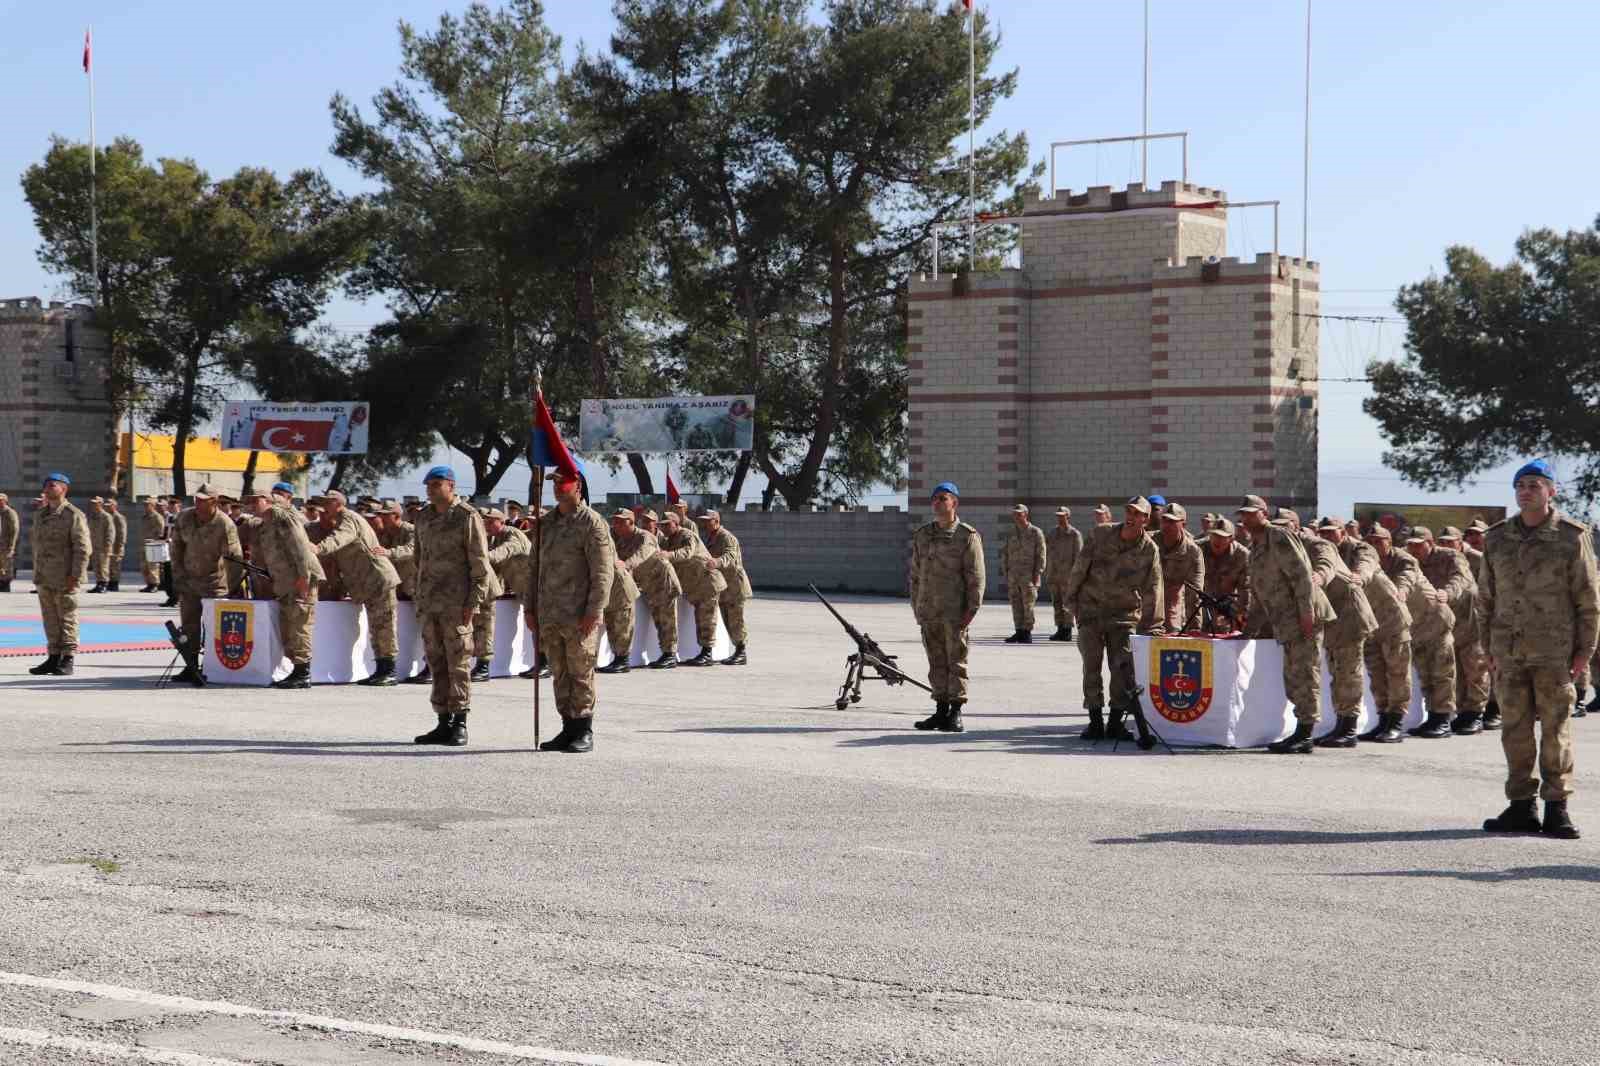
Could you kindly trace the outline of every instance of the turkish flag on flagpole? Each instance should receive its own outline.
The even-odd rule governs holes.
[[[669,504],[674,504],[680,501],[680,492],[671,475],[669,462],[666,471],[666,478],[667,500]]]
[[[89,73],[91,69],[92,53],[92,31],[86,29],[83,48],[82,61],[83,69],[85,73]]]

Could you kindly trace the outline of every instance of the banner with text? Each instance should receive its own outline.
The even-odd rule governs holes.
[[[362,402],[286,403],[244,401],[227,403],[222,424],[221,447],[226,450],[258,450],[272,452],[318,452],[334,454],[364,454],[368,451],[369,406]]]
[[[631,452],[654,453],[708,451],[744,451],[753,449],[755,396],[672,397],[653,399],[602,399],[581,401],[579,449],[585,452]]]

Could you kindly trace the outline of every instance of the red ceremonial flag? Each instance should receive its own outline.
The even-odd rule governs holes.
[[[582,476],[579,465],[563,441],[540,389],[535,392],[535,418],[530,445],[530,465],[541,467],[553,467],[573,476]]]
[[[86,29],[84,41],[82,60],[84,73],[88,73],[91,68],[91,58],[92,54],[91,39],[91,31]]]
[[[669,467],[666,472],[666,477],[667,499],[669,504],[674,504],[680,501],[680,496],[679,489],[673,480]]]
[[[974,4],[974,0],[963,0],[964,8],[969,12],[973,10]]]
[[[268,419],[254,421],[249,448],[278,452],[298,452],[323,451],[329,448],[333,422],[327,421],[280,419]]]

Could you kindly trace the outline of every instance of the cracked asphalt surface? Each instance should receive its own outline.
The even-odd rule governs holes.
[[[432,724],[422,689],[339,687],[299,692],[154,687],[167,654],[86,655],[73,679],[32,679],[28,659],[0,658],[1,971],[630,1060],[679,1063],[1594,1063],[1600,1034],[1594,1015],[1600,871],[1590,719],[1577,722],[1579,842],[1485,837],[1478,825],[1502,806],[1503,761],[1494,735],[1289,758],[1242,751],[1114,752],[1082,742],[1077,649],[1053,643],[1006,647],[1007,609],[991,604],[977,620],[966,734],[928,736],[910,728],[929,708],[920,690],[869,686],[860,706],[832,708],[849,640],[806,596],[763,595],[751,605],[751,666],[602,676],[594,755],[531,753],[531,685],[511,679],[476,686],[469,748],[415,748],[409,738]],[[150,1061],[169,1051],[252,1064],[504,1063],[508,1056],[262,1018],[224,1017],[48,988],[0,987],[0,1028],[114,1044]],[[841,610],[921,675],[924,657],[904,601],[839,596]],[[112,1061],[91,1050],[7,1044],[0,1032],[0,1063],[24,1065]],[[105,618],[165,617],[151,596],[120,593],[86,606]],[[33,613],[33,597],[12,594],[0,614]]]

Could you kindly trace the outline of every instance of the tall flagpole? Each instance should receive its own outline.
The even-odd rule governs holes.
[[[96,169],[95,88],[92,49],[92,26],[86,28],[84,51],[84,67],[89,80],[89,113],[91,186],[90,190],[92,301],[97,308],[100,303],[100,282],[98,271],[97,182]]]
[[[975,271],[976,228],[975,175],[975,46],[976,6],[974,1],[969,7],[969,271]]]
[[[1144,1],[1144,62],[1141,155],[1141,187],[1148,187],[1148,136],[1150,39],[1149,38],[1149,0]]]
[[[1310,80],[1311,64],[1311,0],[1306,0],[1306,49],[1305,72],[1305,103],[1303,133],[1302,251],[1302,260],[1309,262],[1308,228],[1309,174],[1309,153]]]

